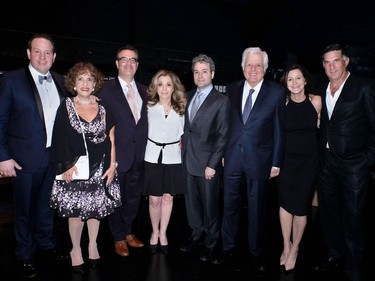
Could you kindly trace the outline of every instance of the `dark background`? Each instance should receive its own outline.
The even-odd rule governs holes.
[[[235,79],[242,78],[241,55],[244,49],[251,46],[259,46],[268,52],[270,64],[267,76],[277,81],[285,65],[295,62],[303,63],[316,76],[322,75],[321,51],[324,46],[336,42],[350,46],[351,70],[365,76],[374,77],[375,55],[375,18],[371,0],[342,1],[336,0],[130,0],[65,0],[37,2],[33,1],[26,2],[13,0],[7,3],[7,9],[1,7],[0,26],[0,71],[7,71],[27,64],[26,48],[28,39],[35,33],[47,32],[52,35],[56,43],[57,57],[53,69],[63,73],[77,61],[82,60],[94,62],[108,77],[116,76],[115,55],[119,46],[129,43],[136,45],[140,51],[140,64],[136,79],[147,84],[154,73],[161,68],[167,68],[175,71],[189,90],[192,86],[191,59],[199,53],[205,53],[213,58],[217,68],[214,83],[221,86]]]

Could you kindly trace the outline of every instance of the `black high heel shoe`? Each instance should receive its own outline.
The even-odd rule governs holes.
[[[158,249],[158,244],[153,244],[155,245],[151,244],[150,243],[149,249],[150,247],[150,253],[152,254],[156,254]]]
[[[72,266],[72,272],[75,273],[80,274],[84,274],[84,262],[83,264],[74,266]]]
[[[166,245],[160,245],[160,249],[163,254],[166,255],[168,254],[169,250],[168,244]]]
[[[96,259],[89,259],[89,266],[91,269],[95,269],[97,268],[100,261],[100,258]]]

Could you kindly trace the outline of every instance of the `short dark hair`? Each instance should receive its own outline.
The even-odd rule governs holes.
[[[34,35],[29,39],[28,43],[28,47],[27,47],[30,51],[32,47],[32,41],[35,39],[42,38],[47,40],[51,42],[52,46],[52,52],[55,53],[55,46],[54,42],[52,38],[49,34],[42,33],[38,33]]]
[[[322,56],[322,60],[325,54],[332,51],[341,51],[343,57],[348,57],[348,51],[347,53],[348,46],[343,46],[343,45],[339,43],[335,43],[327,46],[323,49]]]
[[[119,54],[124,50],[130,50],[136,53],[137,57],[138,60],[139,58],[139,53],[136,47],[132,45],[128,44],[126,45],[125,45],[121,47],[117,50],[116,56],[116,60],[119,59]]]

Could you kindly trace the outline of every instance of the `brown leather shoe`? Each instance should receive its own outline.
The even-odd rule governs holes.
[[[115,252],[120,256],[124,257],[129,256],[129,250],[127,244],[125,240],[121,240],[123,241],[115,241]]]
[[[127,243],[132,247],[136,248],[140,248],[144,246],[143,242],[140,241],[135,235],[131,234],[129,235],[127,235],[126,238]]]

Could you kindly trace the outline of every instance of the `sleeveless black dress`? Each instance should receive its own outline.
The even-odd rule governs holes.
[[[317,122],[318,114],[310,101],[307,97],[305,100],[299,103],[290,100],[286,107],[286,138],[285,157],[283,165],[277,178],[279,203],[286,211],[294,215],[302,216],[307,215],[311,210],[312,200],[317,178],[318,164],[318,135]]]

